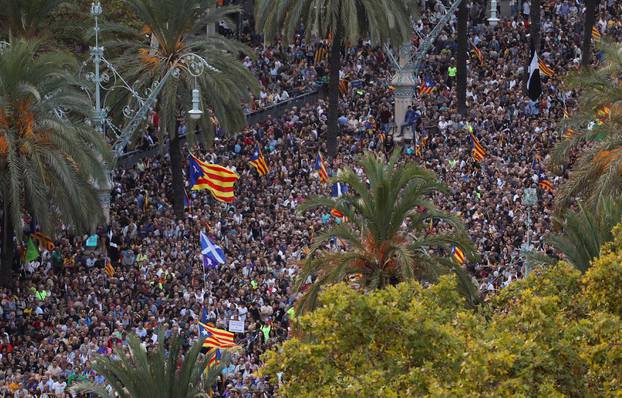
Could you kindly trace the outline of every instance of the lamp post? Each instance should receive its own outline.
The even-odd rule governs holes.
[[[104,131],[104,121],[106,117],[106,113],[101,106],[101,84],[104,80],[101,75],[100,71],[104,49],[102,46],[99,46],[99,23],[98,18],[102,13],[102,7],[99,1],[96,3],[92,3],[91,8],[91,14],[94,18],[95,22],[94,32],[95,30],[95,46],[90,48],[90,53],[92,57],[95,68],[95,73],[91,79],[95,85],[95,107],[93,119],[96,131],[103,133]]]
[[[87,73],[86,78],[94,83],[94,108],[92,122],[98,132],[112,135],[112,146],[114,157],[117,159],[123,155],[136,130],[145,120],[149,111],[153,110],[159,95],[167,81],[171,78],[180,78],[182,71],[197,79],[206,69],[215,72],[221,72],[202,57],[194,53],[186,53],[179,57],[169,68],[162,78],[153,82],[151,86],[145,89],[145,93],[141,95],[134,84],[130,85],[104,56],[104,47],[99,45],[99,16],[103,13],[102,4],[98,1],[91,6],[91,14],[95,20],[95,45],[90,51],[94,65],[94,72]],[[116,127],[108,117],[102,91],[112,90],[105,87],[101,83],[106,83],[113,78],[113,89],[126,89],[139,109],[133,110],[129,102],[124,108],[122,113],[129,120],[123,128]],[[108,179],[103,186],[97,186],[105,217],[109,222],[109,213],[110,193],[112,186],[111,173],[108,173]],[[201,99],[199,86],[196,82],[192,93],[192,108],[188,113],[189,117],[194,120],[200,119],[204,113],[201,109]],[[102,64],[106,67],[111,75],[101,71]]]
[[[490,16],[488,19],[490,26],[496,26],[500,20],[497,17],[497,0],[491,0],[490,5]]]
[[[524,191],[522,201],[525,206],[527,206],[527,219],[525,223],[526,227],[526,240],[521,246],[521,255],[523,258],[525,266],[525,276],[527,276],[530,271],[528,258],[534,247],[531,243],[531,227],[532,223],[531,216],[531,208],[537,204],[537,192],[535,188],[526,188]]]

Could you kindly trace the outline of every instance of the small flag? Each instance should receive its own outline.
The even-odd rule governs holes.
[[[216,328],[209,323],[203,322],[203,318],[198,322],[199,326],[199,330],[202,338],[204,338],[203,347],[208,349],[215,348],[231,348],[236,346],[234,339],[235,334],[231,332]]]
[[[349,84],[348,80],[346,79],[340,79],[339,82],[338,89],[340,93],[342,96],[346,96]]]
[[[240,176],[233,171],[217,164],[204,163],[192,155],[189,155],[189,168],[190,186],[192,190],[201,190],[206,189],[210,191],[215,199],[221,202],[230,203],[235,200],[234,186]]]
[[[331,192],[331,197],[340,197],[348,193],[348,187],[345,183],[337,182],[332,185]]]
[[[592,29],[592,37],[594,41],[598,42],[601,40],[602,36],[601,32],[599,30],[596,26],[593,26]]]
[[[548,179],[544,178],[542,178],[539,183],[539,187],[546,191],[550,193],[554,193],[554,188],[552,184]]]
[[[214,366],[218,366],[220,362],[221,356],[222,358],[221,350],[218,348],[216,348],[215,347],[210,349],[207,353],[208,356],[211,356],[208,362],[207,369],[209,369],[213,367]]]
[[[28,240],[27,245],[27,250],[25,256],[25,260],[27,263],[33,261],[39,257],[39,252],[31,236]]]
[[[474,159],[478,162],[480,162],[484,159],[486,155],[486,151],[472,131],[468,131],[471,139],[472,145],[472,155]]]
[[[328,173],[324,164],[323,158],[319,152],[316,158],[315,168],[318,172],[320,179],[323,183],[327,183],[329,182],[329,178]]]
[[[482,51],[477,47],[475,45],[472,41],[470,42],[473,48],[473,52],[477,59],[479,60],[481,66],[482,64],[482,67],[484,63],[484,59]]]
[[[434,89],[435,85],[433,81],[431,80],[426,76],[422,81],[419,90],[419,96],[428,95],[432,93]]]
[[[330,214],[336,218],[342,218],[345,216],[340,211],[335,208],[333,208],[332,210],[331,208]]]
[[[457,246],[452,246],[451,252],[453,257],[455,261],[462,265],[466,262],[466,258],[463,251]]]
[[[236,345],[234,340],[235,334],[232,332],[217,328],[210,325],[206,324],[207,329],[210,334],[218,339],[222,345],[221,348],[232,347]]]
[[[542,87],[540,77],[538,59],[537,53],[534,50],[532,60],[528,68],[529,77],[527,85],[528,93],[529,98],[533,101],[537,101],[540,96],[542,92]]]
[[[190,213],[192,210],[192,208],[191,199],[186,190],[185,188],[184,191],[184,208],[187,208]]]
[[[204,306],[202,310],[202,315],[198,323],[200,338],[204,338],[202,352],[209,354],[214,353],[214,349],[217,349],[216,354],[213,359],[210,359],[208,366],[212,365],[220,359],[220,349],[237,347],[234,341],[234,333],[213,327],[213,325],[209,322],[207,310]]]
[[[105,261],[105,263],[104,272],[111,278],[114,276],[115,270],[112,265],[110,261],[110,258],[107,257]]]
[[[320,45],[316,50],[314,54],[314,62],[316,65],[320,63],[326,59],[328,55],[328,51],[326,47],[324,45]]]
[[[538,62],[539,69],[541,73],[550,78],[554,76],[555,73],[554,72],[544,61],[540,60]]]
[[[202,232],[200,232],[200,239],[201,251],[203,258],[203,264],[205,268],[210,269],[215,269],[219,265],[225,264],[225,257],[224,252],[222,248],[213,244],[207,236]]]
[[[249,162],[251,166],[252,166],[256,169],[260,176],[265,176],[269,171],[269,169],[264,158],[259,145],[256,145],[255,149],[253,153]]]

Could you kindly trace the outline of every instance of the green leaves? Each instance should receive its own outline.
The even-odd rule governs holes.
[[[487,306],[469,309],[457,289],[455,277],[442,277],[438,283],[424,288],[414,280],[361,295],[341,284],[326,288],[320,296],[318,309],[296,319],[294,337],[264,355],[265,365],[261,372],[272,378],[283,371],[278,395],[291,398],[312,396],[333,397],[377,396],[414,397],[424,396],[445,397],[507,397],[526,396],[581,397],[614,396],[622,369],[622,322],[618,314],[622,300],[619,293],[622,273],[620,257],[622,245],[619,238],[608,254],[600,258],[584,277],[570,265],[561,263],[553,267],[536,269],[526,279],[517,281],[506,288]]]
[[[97,359],[94,368],[97,373],[104,376],[107,383],[111,385],[114,393],[123,398],[190,398],[205,396],[210,387],[217,382],[217,377],[230,360],[230,354],[225,352],[220,361],[220,365],[213,367],[202,376],[209,360],[208,355],[199,360],[202,343],[201,338],[184,353],[183,344],[187,337],[174,335],[165,343],[165,334],[161,330],[158,335],[158,345],[151,351],[147,351],[142,347],[141,342],[135,335],[128,336],[128,352],[120,347],[116,353],[119,359],[114,359],[102,356]],[[99,397],[107,398],[114,396],[107,392],[102,386],[89,383],[80,383],[71,389],[79,393],[92,393]],[[181,360],[181,368],[177,366]]]
[[[410,17],[416,13],[416,2],[411,0],[382,1],[372,0],[258,0],[256,8],[256,15],[257,25],[262,31],[268,40],[274,40],[280,35],[286,40],[291,40],[300,24],[304,25],[307,39],[314,35],[324,38],[328,37],[330,33],[335,34],[340,27],[343,29],[343,42],[355,43],[360,39],[369,39],[376,45],[386,41],[399,46],[409,39],[411,33],[410,24]]]
[[[104,219],[96,187],[105,185],[107,180],[104,162],[110,163],[112,159],[108,144],[84,122],[90,118],[92,110],[89,99],[80,88],[80,82],[74,77],[77,72],[77,63],[73,57],[63,52],[40,53],[40,42],[17,40],[0,56],[0,116],[3,121],[0,125],[0,138],[6,149],[0,153],[0,200],[9,204],[10,214],[14,216],[15,233],[19,238],[22,232],[20,218],[24,208],[35,218],[44,231],[50,231],[57,219],[81,231],[87,230]]]
[[[461,291],[469,297],[468,302],[475,304],[478,300],[477,290],[466,273],[448,258],[452,245],[459,245],[469,258],[473,258],[472,246],[458,219],[437,209],[429,198],[436,193],[445,193],[447,189],[432,172],[411,163],[399,164],[400,154],[396,152],[387,160],[369,153],[365,154],[359,162],[365,175],[360,176],[350,169],[340,170],[331,182],[339,182],[349,186],[350,193],[339,198],[318,197],[312,198],[299,206],[298,211],[302,212],[322,208],[327,210],[336,209],[347,217],[348,221],[338,225],[329,226],[317,236],[303,265],[297,285],[301,290],[310,278],[315,279],[298,304],[299,311],[314,308],[319,291],[323,285],[340,282],[353,278],[360,287],[366,289],[380,288],[413,278],[431,282],[448,273],[458,273]],[[438,232],[430,232],[430,222],[436,222]],[[334,249],[326,248],[335,240],[340,248]]]
[[[208,36],[204,32],[208,24],[215,24],[238,11],[237,7],[216,7],[215,0],[128,0],[129,4],[140,21],[151,30],[157,41],[157,48],[152,57],[144,56],[154,49],[144,43],[144,34],[139,30],[130,31],[126,28],[117,29],[111,28],[111,33],[117,33],[116,39],[106,43],[106,47],[120,50],[121,54],[114,63],[120,66],[122,74],[127,81],[135,82],[135,89],[141,92],[148,90],[154,82],[158,82],[172,68],[180,69],[180,79],[169,79],[159,96],[159,107],[163,134],[170,135],[175,134],[175,123],[177,115],[182,111],[186,111],[191,101],[191,92],[197,85],[201,93],[201,107],[205,113],[197,123],[201,130],[200,140],[210,142],[213,138],[214,126],[209,114],[211,110],[222,127],[232,132],[242,129],[246,122],[242,104],[249,101],[251,94],[258,92],[258,83],[252,74],[239,62],[239,55],[252,53],[245,45],[215,33]],[[196,78],[189,71],[189,54],[197,54],[209,63]],[[117,90],[109,99],[120,109],[131,100],[126,90]],[[192,121],[187,132],[194,138],[196,124]]]
[[[622,87],[619,83],[619,78],[622,74],[622,45],[603,41],[600,45],[604,53],[605,63],[597,69],[589,69],[569,75],[565,82],[567,87],[578,92],[578,108],[571,118],[562,120],[559,127],[565,131],[570,127],[574,132],[570,138],[565,139],[558,144],[552,153],[551,166],[559,175],[569,164],[571,168],[569,179],[556,194],[556,208],[563,212],[578,198],[591,206],[595,205],[601,197],[620,194],[622,187],[622,159],[620,150],[622,143]],[[579,151],[579,156],[575,159],[575,151]]]

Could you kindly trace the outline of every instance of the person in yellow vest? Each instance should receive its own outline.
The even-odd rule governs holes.
[[[452,56],[451,60],[451,64],[448,68],[447,72],[448,74],[448,78],[447,83],[450,88],[452,88],[457,75],[457,68],[454,64],[455,60]]]

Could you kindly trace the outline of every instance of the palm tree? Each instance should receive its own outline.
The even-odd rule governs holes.
[[[262,31],[267,41],[273,41],[280,33],[285,40],[295,37],[302,23],[305,29],[306,38],[309,43],[313,35],[323,38],[333,37],[328,59],[329,73],[328,93],[329,97],[327,130],[327,144],[329,156],[334,156],[337,151],[338,126],[337,125],[339,93],[338,89],[342,49],[349,43],[356,43],[361,39],[370,39],[374,45],[385,41],[395,45],[400,45],[410,39],[411,33],[410,16],[414,14],[415,1],[411,0],[379,1],[365,0],[259,0],[256,9],[256,22],[258,31]]]
[[[0,200],[2,204],[2,264],[1,277],[3,282],[10,280],[14,252],[12,248],[15,235],[19,240],[22,235],[22,217],[25,211],[32,216],[44,231],[50,232],[56,220],[72,226],[78,232],[86,231],[104,218],[95,185],[103,185],[107,178],[102,161],[111,162],[109,145],[84,122],[91,116],[91,105],[73,76],[77,74],[77,62],[68,54],[57,52],[39,53],[39,42],[16,40],[0,54]]]
[[[457,17],[457,42],[458,46],[457,51],[457,82],[456,86],[457,92],[457,112],[465,116],[467,112],[466,97],[467,75],[468,74],[467,65],[468,43],[467,44],[468,14],[468,0],[463,0],[458,8]]]
[[[366,175],[360,178],[352,169],[341,170],[332,181],[346,184],[352,192],[338,198],[316,197],[305,202],[298,208],[301,212],[318,208],[335,209],[346,217],[348,221],[329,227],[317,236],[304,263],[298,283],[298,289],[306,291],[299,304],[299,309],[304,311],[314,307],[322,285],[339,282],[352,277],[357,278],[360,285],[367,289],[379,288],[413,278],[432,281],[442,274],[453,272],[458,276],[461,288],[471,303],[478,301],[477,291],[466,272],[450,259],[448,254],[453,246],[458,246],[469,258],[473,258],[472,245],[464,232],[462,224],[455,217],[437,209],[429,198],[433,195],[447,193],[447,189],[432,172],[411,163],[398,167],[400,153],[397,151],[387,160],[368,153],[359,162]],[[334,238],[344,247],[345,251],[334,252],[326,249],[326,245]],[[443,232],[431,233],[431,227],[434,220]],[[311,286],[304,286],[309,278],[315,278]]]
[[[600,0],[586,0],[585,4],[586,8],[585,14],[584,27],[582,49],[582,56],[581,63],[582,67],[586,68],[591,65],[592,53],[592,48],[591,44],[592,40],[592,28],[594,27],[596,16],[596,11]]]
[[[182,172],[182,159],[178,129],[183,105],[191,102],[191,92],[196,87],[200,88],[202,107],[211,110],[222,127],[235,132],[247,123],[241,103],[250,100],[250,94],[259,91],[256,79],[239,61],[239,53],[249,51],[246,47],[215,33],[205,36],[206,24],[213,24],[238,11],[238,7],[216,7],[215,0],[128,0],[138,19],[148,27],[156,43],[153,47],[145,42],[143,33],[139,30],[126,29],[123,33],[132,35],[130,40],[120,40],[107,45],[124,51],[115,63],[123,66],[123,74],[127,81],[132,81],[139,92],[147,91],[155,81],[161,81],[173,68],[181,71],[178,77],[168,79],[160,92],[158,105],[161,123],[161,134],[169,138],[169,146],[175,215],[183,217],[184,182]],[[214,128],[211,117],[202,117],[198,123],[200,141],[210,143],[214,136]],[[202,73],[196,78],[186,72],[191,66],[189,61],[191,54],[195,54],[207,61]],[[188,130],[192,138],[195,131],[195,126],[191,126]]]
[[[77,393],[90,393],[103,398],[184,398],[207,397],[209,388],[216,383],[222,370],[229,363],[229,354],[225,351],[219,365],[212,366],[202,377],[211,357],[209,354],[202,359],[198,358],[202,348],[202,340],[197,341],[187,352],[183,353],[183,345],[184,339],[180,336],[174,335],[169,339],[168,348],[165,344],[164,334],[160,332],[158,338],[158,345],[151,351],[146,351],[138,337],[131,334],[128,338],[128,353],[121,349],[116,352],[116,358],[102,356],[95,361],[94,369],[98,374],[103,376],[112,389],[110,392],[105,386],[91,382],[78,384],[71,389]]]
[[[583,199],[587,205],[594,206],[601,197],[614,196],[622,192],[622,87],[618,83],[618,78],[622,73],[622,45],[603,42],[601,46],[605,54],[605,64],[597,70],[585,69],[569,76],[565,83],[568,89],[579,90],[578,109],[571,119],[562,121],[562,129],[572,128],[573,134],[568,134],[568,138],[558,143],[553,152],[550,167],[560,175],[570,165],[569,178],[556,195],[556,208],[562,212],[576,199]]]
[[[599,257],[602,245],[613,240],[612,228],[622,221],[622,197],[608,197],[600,199],[596,207],[590,207],[579,204],[577,211],[567,213],[564,218],[559,217],[554,220],[561,226],[561,234],[551,234],[546,237],[546,243],[553,247],[563,258],[582,272],[586,271],[593,259]],[[532,259],[537,263],[550,264],[555,263],[555,259],[539,254]]]
[[[40,36],[49,30],[50,17],[52,13],[64,0],[0,0],[0,32],[6,32],[10,40],[13,37],[32,38],[40,38]]]

